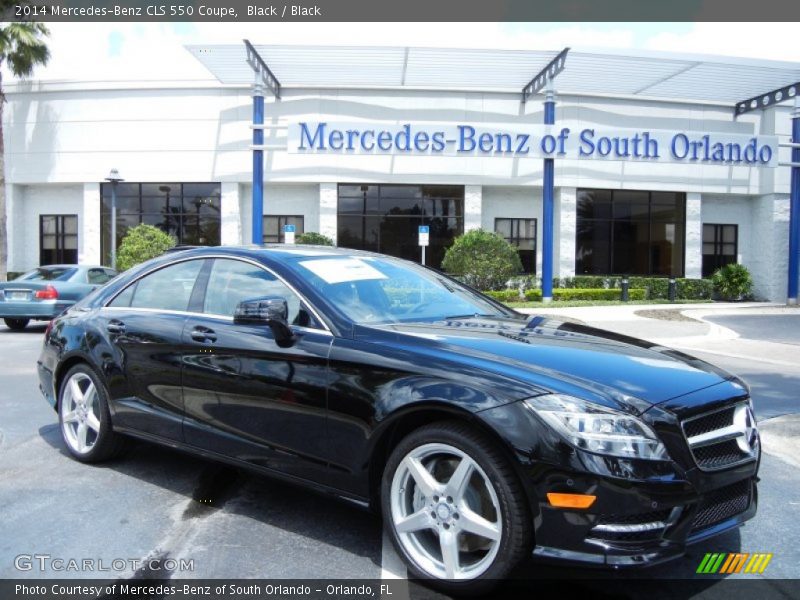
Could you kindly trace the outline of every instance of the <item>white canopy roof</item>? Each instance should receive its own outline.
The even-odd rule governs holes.
[[[284,88],[416,88],[518,92],[558,54],[559,50],[545,51],[429,48],[419,47],[296,46],[253,45]],[[556,79],[555,87],[559,93],[628,96],[669,100],[704,101],[731,105],[756,95],[800,81],[800,63],[659,52],[603,50],[597,51],[576,49],[569,52],[564,70]],[[190,45],[186,48],[223,84],[252,84],[254,77],[243,43],[238,45]]]

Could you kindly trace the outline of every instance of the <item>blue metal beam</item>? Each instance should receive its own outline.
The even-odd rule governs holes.
[[[539,92],[563,70],[566,62],[566,56],[570,48],[565,48],[553,59],[522,89],[522,103],[524,103],[532,96]]]
[[[542,261],[542,297],[544,302],[552,302],[553,294],[553,266],[554,244],[554,159],[547,157],[544,161],[543,174],[543,220]],[[555,96],[552,90],[548,90],[544,106],[544,125],[555,125]]]
[[[798,289],[800,277],[800,167],[792,166],[791,176],[790,207],[790,228],[788,282],[788,304],[798,304]],[[800,145],[800,104],[796,100],[792,121],[792,142]],[[800,147],[792,147],[792,161],[795,165],[800,164]]]
[[[253,151],[252,196],[252,244],[263,244],[263,185],[264,177],[263,168],[264,162],[262,149],[256,149],[264,143],[264,132],[262,128],[253,128],[253,144],[257,147]],[[253,125],[264,125],[264,103],[263,88],[258,84],[254,89],[253,102]]]
[[[253,132],[253,146],[252,195],[252,232],[251,243],[259,245],[263,243],[263,205],[264,163],[262,147],[264,143],[264,132],[262,127],[254,127]],[[253,90],[253,125],[259,126],[264,124],[264,87],[268,88],[276,99],[280,99],[281,89],[280,83],[251,43],[245,38],[244,42],[247,53],[247,61],[253,70],[256,78]]]
[[[793,98],[800,94],[800,81],[793,84],[788,85],[737,103],[734,109],[734,118],[752,111],[770,108],[776,104]]]

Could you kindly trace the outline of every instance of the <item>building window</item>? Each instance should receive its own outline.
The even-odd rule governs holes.
[[[536,271],[537,223],[536,219],[509,218],[495,218],[495,232],[505,238],[509,243],[517,248],[522,265],[524,273],[531,274],[535,274]]]
[[[284,229],[284,225],[294,225],[296,236],[304,233],[304,216],[300,215],[268,215],[263,217],[263,243],[285,243]]]
[[[737,263],[738,247],[738,225],[732,224],[703,224],[702,270],[702,277],[710,277],[718,269],[728,264]]]
[[[78,264],[78,215],[40,215],[40,265],[67,264]]]
[[[441,185],[343,185],[338,186],[338,219],[337,244],[342,247],[375,251],[418,262],[422,256],[418,241],[418,227],[425,224],[430,227],[430,244],[426,251],[426,265],[439,269],[445,252],[455,238],[463,232],[464,187]]]
[[[219,183],[122,183],[117,184],[116,195],[117,217],[117,248],[129,229],[140,224],[153,225],[173,236],[179,245],[206,245],[211,246],[220,244],[220,207],[221,187]],[[101,252],[106,264],[110,264],[111,208],[111,184],[105,183],[101,185],[101,221],[102,225]]]
[[[579,190],[577,200],[576,261],[576,274],[667,276],[683,277],[684,272],[685,244],[685,194],[677,193],[622,190]]]

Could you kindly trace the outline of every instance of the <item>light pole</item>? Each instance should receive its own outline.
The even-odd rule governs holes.
[[[104,180],[111,182],[111,265],[112,269],[116,269],[116,188],[118,183],[125,180],[120,177],[118,170],[116,168],[112,168],[109,174]]]

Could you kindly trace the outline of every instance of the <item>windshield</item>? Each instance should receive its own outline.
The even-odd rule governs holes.
[[[320,295],[333,304],[355,323],[372,324],[434,320],[477,315],[503,317],[513,316],[513,312],[499,307],[489,300],[433,271],[409,263],[381,257],[337,256],[306,258],[296,263],[300,275],[314,286]]]
[[[52,268],[38,268],[24,274],[18,278],[19,280],[36,281],[67,281],[76,272],[77,268],[63,267],[56,267]]]

